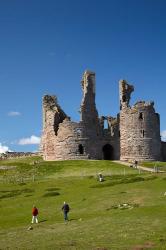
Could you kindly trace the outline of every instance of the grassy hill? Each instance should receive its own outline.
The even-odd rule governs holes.
[[[83,250],[134,249],[166,249],[166,196],[163,195],[166,191],[166,174],[154,174],[142,172],[110,161],[72,161],[44,162],[38,157],[8,160],[0,162],[0,249],[44,249]],[[34,230],[27,230],[31,223],[31,210],[34,203],[39,209],[39,223],[32,226]],[[69,215],[70,221],[65,225],[61,208],[64,201],[68,202],[71,208]],[[96,177],[99,172],[103,173],[105,181],[100,183]]]

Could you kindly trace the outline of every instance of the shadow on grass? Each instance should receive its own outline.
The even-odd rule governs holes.
[[[60,193],[58,192],[47,192],[49,193],[45,193],[42,197],[52,197],[60,195]]]
[[[35,190],[31,189],[25,188],[27,189],[19,190],[12,190],[6,191],[8,190],[2,191],[0,191],[0,199],[10,198],[18,196],[23,194],[35,192],[33,191]],[[3,194],[4,193],[6,194]]]
[[[157,178],[157,176],[149,176],[145,177],[139,176],[115,176],[113,177],[107,177],[107,181],[95,184],[96,185],[91,185],[90,188],[101,188],[106,187],[113,186],[121,184],[125,184],[139,182],[153,180]]]

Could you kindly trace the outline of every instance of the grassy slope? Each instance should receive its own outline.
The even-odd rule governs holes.
[[[136,170],[107,161],[73,161],[51,162],[41,162],[34,166],[30,163],[35,159],[28,158],[0,162],[0,166],[16,166],[12,170],[0,170],[0,249],[95,249],[139,249],[135,247],[140,245],[140,248],[153,247],[153,249],[166,249],[166,238],[165,234],[166,228],[166,196],[163,195],[166,190],[166,174],[161,174],[155,175],[143,173],[140,176]],[[28,231],[27,229],[30,225],[31,217],[31,209],[33,204],[36,204],[40,213],[39,217],[40,223],[33,226],[33,230]],[[71,207],[70,216],[70,220],[66,226],[63,221],[63,216],[61,211],[61,207],[64,200],[68,202]],[[131,209],[114,209],[113,207],[122,203],[129,203],[135,206]],[[97,172],[102,172],[106,176],[104,183],[99,183],[96,178]],[[20,177],[22,177],[25,183],[20,183]],[[35,172],[35,182],[32,181]],[[34,168],[39,169],[34,172]]]
[[[162,162],[157,161],[153,162],[142,162],[142,164],[140,165],[154,169],[156,167],[159,169],[157,170],[165,171],[166,173],[166,162]]]

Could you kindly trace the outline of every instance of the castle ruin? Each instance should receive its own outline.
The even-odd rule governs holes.
[[[83,96],[80,108],[80,122],[73,122],[61,108],[57,100],[56,96],[45,95],[43,98],[43,130],[41,142],[41,148],[44,160],[51,161],[58,160],[81,159],[95,159],[116,160],[131,161],[135,160],[142,161],[166,160],[166,142],[161,142],[160,133],[160,123],[159,114],[155,113],[154,103],[141,101],[136,103],[134,106],[130,107],[130,98],[131,94],[134,90],[133,86],[128,84],[124,79],[119,82],[120,107],[120,111],[116,118],[109,116],[103,116],[99,117],[95,102],[95,73],[90,71],[85,71],[81,83],[83,92]],[[107,122],[107,128],[103,127],[105,122]]]

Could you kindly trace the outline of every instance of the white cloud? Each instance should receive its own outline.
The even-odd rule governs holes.
[[[28,138],[21,138],[18,142],[19,145],[29,145],[36,144],[40,144],[40,137],[38,137],[34,135],[33,135]]]
[[[161,137],[162,141],[166,141],[166,130],[163,130],[161,133]]]
[[[1,145],[3,144],[1,142],[0,145],[0,153],[4,153],[8,151],[8,152],[12,152],[11,151],[8,146]]]
[[[10,111],[9,113],[8,111],[8,116],[20,116],[22,114],[20,112],[16,111]]]

